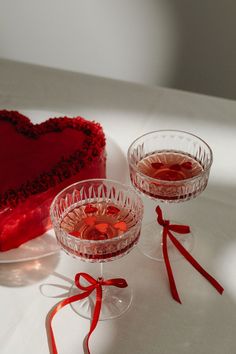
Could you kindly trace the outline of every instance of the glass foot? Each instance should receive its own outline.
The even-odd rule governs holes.
[[[143,226],[140,239],[138,246],[141,252],[146,256],[154,260],[160,261],[164,261],[162,249],[162,232],[163,228],[155,222],[153,222]],[[173,234],[176,238],[188,252],[192,251],[194,243],[194,238],[192,233],[186,234],[181,235],[173,232]],[[183,258],[182,254],[178,250],[168,238],[167,244],[168,250],[169,260],[177,260]],[[172,221],[173,224],[178,224],[180,223]]]
[[[128,310],[131,304],[133,296],[133,291],[129,286],[125,288],[120,288],[113,286],[103,286],[102,289],[102,295],[103,293],[101,310],[99,320],[106,320],[113,319],[119,317]],[[71,304],[70,305],[75,312],[84,318],[91,319],[92,317],[96,301],[96,291],[94,291],[89,297]],[[69,296],[70,296],[83,292],[74,285],[71,288]],[[104,273],[104,279],[113,279],[118,277],[110,274]],[[87,286],[88,284],[85,280],[83,285]]]

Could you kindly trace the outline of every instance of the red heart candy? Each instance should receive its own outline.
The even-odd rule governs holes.
[[[104,234],[106,233],[108,228],[108,224],[106,223],[102,223],[95,225],[95,228],[100,232],[103,234]]]
[[[49,214],[49,208],[54,197],[59,191],[68,185],[80,180],[90,178],[100,178],[105,177],[105,161],[101,162],[105,144],[104,135],[100,126],[79,117],[72,119],[67,117],[50,119],[40,124],[35,125],[26,117],[16,111],[0,111],[0,164],[1,168],[0,179],[0,252],[16,247],[29,240],[44,233],[51,225]]]
[[[96,221],[96,217],[94,216],[88,216],[90,217],[86,217],[84,220],[85,224],[91,226],[93,226],[94,225]]]
[[[84,210],[86,214],[87,213],[93,213],[99,210],[97,209],[99,208],[92,206],[94,205],[88,204],[87,204]]]
[[[182,167],[186,169],[191,170],[192,168],[192,164],[189,160],[188,162],[185,162],[181,164],[181,168]]]
[[[155,169],[159,169],[164,166],[164,164],[159,162],[153,162],[155,163],[151,163],[151,166]]]
[[[120,211],[120,209],[114,206],[108,206],[107,209],[107,214],[110,215],[115,215],[119,213]]]
[[[123,221],[119,221],[121,222],[118,222],[113,225],[114,227],[115,228],[121,231],[126,231],[127,229],[127,224]]]

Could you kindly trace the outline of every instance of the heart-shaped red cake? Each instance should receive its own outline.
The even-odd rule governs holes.
[[[105,137],[101,126],[97,123],[88,121],[80,117],[72,118],[65,117],[61,118],[52,118],[40,124],[32,124],[28,118],[15,111],[1,110],[0,115],[0,164],[1,168],[0,181],[0,251],[5,251],[14,248],[27,241],[42,234],[51,226],[49,216],[49,208],[53,198],[62,189],[73,182],[90,178],[105,178],[106,157],[105,150]]]

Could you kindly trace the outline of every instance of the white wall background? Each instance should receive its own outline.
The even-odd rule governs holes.
[[[112,78],[176,88],[236,99],[236,0],[86,0],[0,0],[0,57],[15,60],[98,75]]]

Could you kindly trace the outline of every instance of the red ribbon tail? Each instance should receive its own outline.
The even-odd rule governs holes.
[[[69,304],[77,301],[87,297],[90,295],[91,291],[88,291],[81,294],[78,294],[70,297],[61,301],[53,307],[53,308],[49,313],[46,320],[46,326],[48,338],[50,345],[50,352],[53,354],[58,354],[56,344],[55,338],[52,326],[52,321],[54,317],[59,310],[65,306]]]
[[[96,302],[94,310],[94,312],[91,325],[90,328],[90,330],[87,336],[86,340],[86,344],[88,352],[88,354],[90,354],[89,345],[89,340],[91,335],[95,329],[97,325],[99,319],[102,303],[102,287],[103,286],[99,285],[98,286],[96,289]]]
[[[194,268],[208,280],[215,289],[221,294],[223,293],[224,289],[216,280],[216,279],[211,276],[192,256],[191,255],[182,245],[174,236],[170,231],[168,234],[170,239],[175,246],[179,251],[188,261]]]
[[[51,354],[58,354],[54,335],[52,325],[52,321],[57,312],[62,308],[67,305],[87,297],[96,289],[96,301],[91,323],[89,332],[86,338],[85,342],[88,354],[90,354],[89,344],[89,340],[91,335],[95,329],[99,320],[101,310],[102,302],[102,285],[115,286],[121,288],[127,287],[128,285],[126,281],[122,278],[110,279],[106,281],[100,281],[96,280],[87,273],[78,273],[75,277],[75,285],[80,289],[85,291],[79,294],[74,295],[68,298],[61,301],[53,307],[53,308],[48,314],[46,321],[46,328],[48,337],[49,345],[49,349]],[[80,283],[80,278],[83,277],[91,285],[85,286]]]
[[[165,263],[168,276],[169,280],[170,288],[173,299],[181,304],[181,302],[176,286],[172,270],[168,254],[167,243],[168,230],[164,227],[163,230],[163,236],[162,234],[163,244],[162,246],[163,250],[163,255]]]

